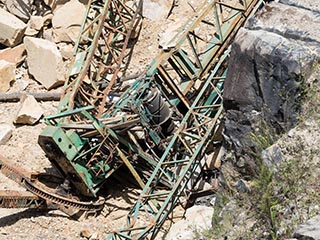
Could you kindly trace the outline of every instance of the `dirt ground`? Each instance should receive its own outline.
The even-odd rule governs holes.
[[[33,209],[0,209],[0,239],[17,240],[29,240],[62,239],[68,240],[79,239],[104,239],[109,230],[121,227],[125,224],[126,214],[137,197],[138,190],[120,183],[116,183],[111,186],[107,186],[106,191],[102,194],[107,197],[105,207],[100,215],[87,218],[76,221],[71,219],[59,210],[54,210],[48,211]],[[37,143],[39,134],[45,127],[43,118],[36,124],[32,126],[22,125],[14,125],[13,122],[19,107],[19,103],[2,103],[0,105],[0,123],[8,123],[14,127],[12,136],[8,142],[4,145],[0,145],[0,154],[27,170],[34,172],[42,172],[47,168],[51,168],[50,163]],[[132,60],[128,69],[128,74],[134,74],[143,71],[151,60],[159,53],[158,40],[158,34],[163,31],[174,23],[183,23],[193,12],[191,5],[194,7],[198,4],[197,1],[181,1],[175,1],[177,5],[173,10],[169,18],[161,21],[154,21],[144,18],[143,24],[139,39],[134,48]],[[26,91],[44,91],[44,88],[33,80],[26,70],[24,65],[17,70],[17,74],[22,74],[22,78],[29,83]],[[21,189],[19,185],[0,174],[0,190],[10,189],[17,190]],[[50,102],[40,102],[41,106],[44,111],[44,117],[57,112],[58,102],[52,101]],[[164,227],[168,228],[171,223],[166,223]],[[180,216],[182,212],[180,209],[177,212]],[[15,84],[10,91],[14,92]]]

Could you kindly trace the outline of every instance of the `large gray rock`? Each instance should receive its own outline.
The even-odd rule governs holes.
[[[5,45],[8,46],[14,46],[20,43],[21,43],[24,32],[26,28],[26,24],[24,23],[19,19],[13,15],[1,8],[0,9],[0,43]]]
[[[74,42],[77,40],[80,30],[84,15],[86,9],[84,5],[77,0],[72,0],[67,3],[55,11],[54,10],[54,15],[52,19],[53,31],[54,38],[55,42]]]
[[[303,224],[299,226],[298,227],[293,236],[299,240],[320,240],[320,215],[317,216],[312,218]]]
[[[241,29],[233,43],[228,72],[224,87],[224,104],[227,111],[225,133],[227,138],[235,148],[237,156],[241,156],[249,149],[254,148],[257,143],[252,141],[252,136],[256,131],[272,135],[289,129],[295,124],[299,111],[299,105],[301,97],[300,87],[303,83],[303,79],[308,77],[311,73],[313,64],[317,58],[316,54],[311,52],[308,47],[295,40],[289,39],[274,33],[263,30],[253,30]],[[271,128],[273,132],[269,132],[269,128]]]
[[[14,14],[14,15],[25,22],[30,18],[32,9],[33,0],[6,0],[5,3],[6,6],[10,13]]]
[[[39,82],[47,89],[51,89],[64,83],[66,71],[65,66],[60,53],[57,48],[56,44],[46,40],[32,37],[25,37],[24,41],[27,51],[27,62],[30,74],[32,74],[38,82]]]
[[[5,93],[10,87],[10,83],[15,80],[15,64],[8,62],[4,60],[0,60],[0,93]]]

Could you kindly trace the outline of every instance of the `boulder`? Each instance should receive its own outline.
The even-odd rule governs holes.
[[[0,145],[4,145],[10,138],[12,135],[12,127],[8,124],[4,123],[0,123]]]
[[[52,19],[53,31],[54,39],[56,43],[61,42],[74,42],[77,40],[83,20],[84,14],[86,10],[85,5],[81,3],[77,0],[72,0],[67,3],[55,11],[54,10],[54,15]]]
[[[320,215],[319,215],[312,218],[299,226],[298,227],[293,236],[295,238],[299,240],[320,240]]]
[[[0,59],[12,63],[16,65],[18,65],[25,60],[26,56],[26,50],[24,44],[21,44],[13,48],[7,48],[1,51],[0,52]]]
[[[43,110],[40,105],[32,95],[23,95],[21,98],[20,103],[20,107],[17,115],[15,121],[16,124],[27,124],[32,125],[36,123],[41,117],[43,114]]]
[[[26,24],[16,17],[8,12],[1,8],[0,9],[0,43],[11,47],[21,43],[25,29],[26,29]]]
[[[33,36],[39,33],[39,32],[42,28],[44,25],[44,18],[40,16],[31,16],[30,19],[27,24],[27,28],[25,32],[25,35],[29,36]]]
[[[16,16],[20,19],[25,22],[27,22],[30,17],[32,9],[33,0],[6,0],[5,3],[6,6],[10,13],[14,14]]]
[[[30,37],[25,37],[24,41],[27,51],[27,62],[30,74],[47,89],[50,89],[63,84],[65,77],[66,72],[65,65],[55,43],[53,43],[47,40]]]
[[[272,135],[286,131],[293,127],[296,123],[300,108],[301,96],[300,88],[303,83],[304,79],[310,76],[314,62],[317,60],[317,54],[311,52],[308,47],[295,40],[289,39],[277,34],[263,30],[256,30],[240,29],[233,44],[229,64],[229,68],[224,87],[224,105],[227,113],[226,115],[225,134],[231,145],[234,146],[235,152],[238,157],[244,155],[247,149],[253,149],[259,142],[254,142],[252,138],[252,134],[262,134],[266,141]]]
[[[143,3],[143,8],[142,13],[143,17],[145,17],[153,21],[157,21],[164,20],[167,18],[172,7],[173,2],[169,0],[145,0]]]
[[[200,233],[203,231],[208,230],[212,228],[211,222],[213,214],[213,207],[199,206],[195,205],[194,207],[188,208],[185,215],[185,219],[179,221],[172,225],[165,239],[172,240],[179,240],[177,239],[186,240],[192,240],[196,238],[195,233]]]
[[[293,39],[302,40],[308,42],[320,42],[320,28],[318,27],[320,23],[319,12],[320,14],[320,5],[319,1],[293,0],[282,0],[285,4],[274,2],[269,3],[262,11],[259,16],[252,23],[254,24],[250,28],[254,30],[261,29],[271,32],[276,33],[284,37],[289,39]],[[295,16],[296,21],[292,19],[292,16]]]
[[[8,62],[4,60],[0,60],[0,93],[5,93],[10,87],[10,83],[15,80],[15,64]]]

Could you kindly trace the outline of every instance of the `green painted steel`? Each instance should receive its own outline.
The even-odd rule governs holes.
[[[109,10],[124,1],[113,1],[91,1],[88,8],[95,7],[99,2],[100,12],[93,17],[87,11],[87,19],[101,27],[90,37],[87,30],[95,24],[83,27],[77,46],[75,63],[71,70],[70,77],[65,86],[65,95],[61,100],[58,114],[46,118],[46,122],[51,125],[39,137],[40,144],[51,160],[67,178],[72,176],[71,181],[82,194],[88,196],[97,196],[105,180],[117,172],[120,166],[126,165],[142,188],[142,193],[128,215],[127,226],[108,235],[106,239],[155,239],[168,215],[179,202],[182,195],[188,197],[192,184],[192,180],[198,178],[204,165],[203,159],[208,153],[208,149],[215,149],[220,143],[217,139],[221,122],[223,83],[226,76],[230,45],[237,31],[264,1],[260,0],[234,0],[226,1],[206,0],[189,20],[179,31],[147,68],[145,73],[136,79],[120,97],[117,91],[123,90],[115,82],[121,81],[118,74],[122,70],[118,67],[110,81],[106,80],[102,70],[89,71],[95,62],[94,52],[101,47],[98,39],[103,31],[103,21],[119,21],[117,14],[128,14],[127,8],[122,13]],[[85,49],[79,50],[81,39],[86,39],[89,43]],[[137,21],[135,17],[131,17],[133,27]],[[106,67],[108,63],[102,61]]]

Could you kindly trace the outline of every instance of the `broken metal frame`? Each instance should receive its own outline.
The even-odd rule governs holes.
[[[111,100],[104,97],[110,93],[117,92],[121,86],[121,82],[120,78],[125,75],[125,71],[131,56],[132,50],[129,45],[131,39],[134,38],[141,22],[141,11],[142,1],[138,0],[129,7],[125,1],[115,0],[90,0],[85,14],[79,37],[76,43],[74,52],[75,60],[72,64],[68,78],[65,83],[64,94],[60,101],[59,112],[55,117],[50,117],[46,120],[49,125],[59,126],[62,124],[67,124],[69,128],[75,125],[79,128],[79,124],[88,122],[87,118],[94,119],[85,111],[93,110],[95,116],[101,115],[106,109],[106,101]],[[10,190],[0,192],[0,207],[43,208],[59,208],[68,214],[73,212],[73,210],[90,211],[99,211],[103,205],[103,200],[94,201],[91,197],[90,202],[86,202],[87,198],[83,201],[66,196],[57,194],[56,191],[42,185],[36,175],[29,173],[22,169],[15,166],[6,159],[0,156],[0,169],[2,173],[16,182],[29,191],[16,191]],[[81,139],[72,134],[73,130],[66,138],[69,141],[63,153],[68,157],[73,156],[75,152],[82,143]],[[57,143],[62,141],[59,135],[60,132],[53,132],[49,130],[51,137],[57,137]],[[43,144],[49,148],[51,153],[56,154],[55,149],[47,142]],[[54,164],[62,174],[64,166],[60,166],[57,162],[53,161]],[[85,117],[74,114],[78,112],[86,112]],[[77,110],[79,106],[84,107],[81,111]],[[82,192],[80,188],[77,193]]]
[[[162,52],[148,70],[147,74],[154,75],[155,80],[159,82],[162,88],[169,87],[188,110],[170,141],[143,189],[138,200],[129,213],[126,228],[108,234],[107,239],[154,239],[169,214],[178,203],[183,195],[190,180],[201,173],[196,169],[203,167],[203,160],[209,144],[215,144],[214,139],[218,139],[218,130],[221,122],[223,81],[226,75],[227,67],[226,60],[229,53],[228,46],[238,30],[264,1],[251,1],[242,1],[242,8],[235,4],[230,5],[216,1],[207,1],[203,7],[197,15],[196,19],[186,26],[191,25],[191,29],[186,28],[176,36],[178,40],[172,39],[178,43],[170,52]],[[197,69],[186,55],[181,58],[181,52],[178,46],[187,39],[190,44],[190,33],[194,34],[192,26],[204,20],[204,16],[209,13],[210,9],[214,10],[217,30],[217,34],[209,43],[201,58],[197,55],[194,46],[192,49],[196,56]],[[176,71],[182,72],[189,77],[190,81],[186,90],[177,85],[169,78],[165,77],[163,65],[164,59],[168,60]],[[229,18],[221,20],[217,9],[223,6],[230,10]],[[187,94],[192,88],[198,90],[195,100],[188,98]],[[163,190],[162,181],[170,184],[169,190]],[[179,69],[170,58],[176,57],[178,52],[181,62],[178,58],[173,59],[179,64]],[[198,79],[202,81],[200,88],[196,89],[195,84]]]
[[[104,71],[97,71],[85,80],[90,68],[85,64],[80,78],[72,79],[66,86],[66,97],[62,98],[59,114],[48,117],[46,121],[50,124],[39,137],[39,142],[51,160],[82,194],[88,196],[96,196],[105,180],[121,166],[125,164],[143,189],[139,199],[130,212],[126,228],[110,234],[106,239],[139,239],[147,237],[154,238],[160,230],[168,215],[179,202],[180,197],[186,193],[186,187],[192,179],[198,177],[204,164],[202,160],[205,156],[209,145],[214,145],[218,142],[219,128],[221,122],[223,81],[226,75],[226,62],[228,55],[228,48],[237,31],[261,4],[263,0],[235,0],[225,1],[207,0],[198,9],[194,17],[181,28],[168,45],[150,65],[144,75],[137,79],[117,101],[106,104],[107,99],[113,98],[110,90],[114,86],[112,81],[107,81],[107,88],[83,96],[82,88],[89,86],[89,91],[96,90],[97,76]],[[159,110],[153,112],[148,104],[159,95]],[[160,121],[162,108],[168,110],[165,121]],[[92,41],[92,47],[99,47],[99,41]],[[94,58],[89,57],[88,64],[95,64]],[[71,117],[71,122],[60,120]],[[207,39],[206,33],[211,33],[212,37]],[[203,23],[206,27],[201,29]],[[88,81],[93,84],[88,86]],[[66,99],[70,104],[65,104]]]
[[[142,0],[140,0],[131,7],[127,6],[124,0],[91,0],[88,5],[78,39],[75,45],[75,49],[74,53],[75,59],[64,87],[65,91],[64,95],[61,99],[59,108],[59,112],[63,112],[86,106],[96,106],[96,115],[100,116],[104,113],[106,102],[110,100],[105,98],[112,92],[117,92],[121,86],[120,77],[125,75],[125,70],[130,59],[131,51],[128,47],[129,41],[138,30],[141,20],[141,14]],[[73,119],[77,121],[80,119]]]
[[[54,162],[63,173],[74,176],[76,180],[72,182],[83,195],[96,196],[104,181],[116,171],[123,163],[124,158],[119,156],[119,148],[128,159],[127,163],[132,165],[129,169],[141,168],[141,164],[135,160],[136,156],[144,160],[149,177],[161,158],[152,150],[152,145],[161,145],[163,150],[167,148],[169,141],[161,132],[161,127],[154,123],[152,114],[144,107],[143,98],[151,88],[157,88],[161,93],[172,110],[174,118],[179,119],[175,125],[179,125],[183,114],[187,113],[196,97],[202,89],[205,78],[231,41],[237,30],[244,22],[251,12],[253,12],[262,1],[241,1],[242,9],[239,2],[234,0],[227,6],[216,1],[206,1],[199,9],[197,13],[177,34],[171,41],[175,47],[164,49],[161,53],[150,65],[145,76],[139,79],[101,116],[96,114],[94,106],[83,107],[60,113],[46,118],[51,125],[39,137],[40,144],[48,155]],[[89,123],[94,129],[81,128],[81,121],[79,128],[75,129],[64,127],[56,120],[66,116],[76,116],[80,119],[86,119],[85,123]],[[207,41],[202,37],[196,36],[196,31],[200,24],[215,27],[216,31],[212,33],[214,37]],[[144,138],[149,140],[145,143],[149,146],[145,149],[137,142],[135,129],[138,125],[145,131]],[[198,52],[200,39],[206,44]],[[208,16],[214,20],[209,23]],[[224,11],[228,13],[226,18]],[[142,177],[138,177],[139,182]]]

